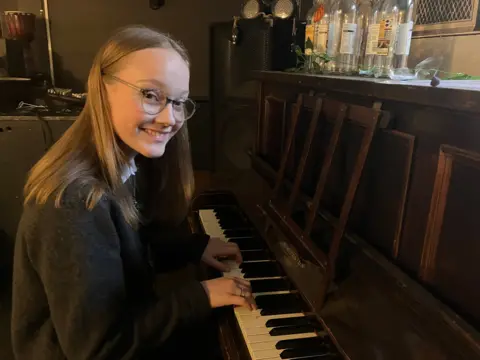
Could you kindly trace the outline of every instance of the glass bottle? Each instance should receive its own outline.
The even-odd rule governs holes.
[[[393,61],[395,49],[397,31],[398,25],[399,13],[398,0],[385,0],[381,5],[377,23],[379,28],[378,33],[378,40],[374,64],[373,73],[375,77],[389,77],[394,67]]]
[[[327,13],[324,0],[319,0],[321,1],[317,1],[317,7],[313,17],[314,27],[314,52],[315,60],[314,66],[320,68],[318,69],[323,69],[324,66],[323,57],[327,52],[328,34],[329,18],[329,14]]]
[[[339,72],[345,74],[354,74],[358,72],[358,60],[360,53],[360,47],[362,39],[363,27],[363,21],[364,17],[360,12],[357,0],[343,0],[341,4],[341,10],[343,14],[341,29],[341,38],[337,60]]]
[[[305,71],[309,72],[313,71],[313,64],[314,36],[315,32],[313,20],[314,15],[317,8],[316,3],[321,0],[314,0],[312,6],[308,11],[306,16],[305,39],[305,47],[304,51],[305,57]]]
[[[368,6],[369,4],[369,14],[368,14],[365,26],[365,40],[362,49],[363,54],[360,66],[360,75],[367,76],[373,76],[373,70],[375,63],[377,51],[378,43],[379,23],[380,9],[384,1],[385,0],[370,0]]]
[[[398,68],[403,69],[408,67],[408,57],[410,52],[410,48],[413,28],[414,22],[414,0],[403,0],[399,5],[400,9],[399,14],[397,39],[396,42],[393,66],[396,70]]]
[[[340,0],[326,0],[326,12],[328,15],[328,29],[327,52],[328,56],[331,60],[325,65],[325,71],[329,73],[336,73],[339,71],[337,57],[340,45],[342,25],[343,13],[340,7]]]

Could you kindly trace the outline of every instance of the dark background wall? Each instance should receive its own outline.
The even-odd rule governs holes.
[[[77,91],[82,90],[88,74],[89,67],[95,53],[114,29],[128,24],[137,23],[155,27],[170,33],[185,44],[191,55],[192,65],[191,94],[195,96],[207,96],[209,83],[209,45],[208,40],[209,24],[216,21],[226,21],[239,14],[241,0],[166,0],[166,5],[160,9],[155,11],[150,9],[148,0],[86,0],[82,1],[62,0],[49,0],[52,33],[53,49],[56,55],[55,62],[57,86],[73,87]],[[18,0],[31,2],[31,0]]]
[[[0,3],[0,11],[16,10],[18,5],[18,0],[2,0]]]
[[[72,88],[76,91],[83,91],[90,64],[96,51],[114,29],[132,23],[139,23],[156,27],[171,34],[185,44],[192,57],[192,71],[191,92],[194,97],[208,97],[209,77],[209,26],[212,22],[227,21],[240,14],[240,8],[243,0],[166,0],[166,5],[157,11],[149,9],[149,0],[86,0],[82,1],[64,0],[49,0],[50,20],[52,32],[53,49],[55,53],[55,66],[57,86]],[[38,64],[41,71],[48,72],[48,61],[42,10],[42,0],[0,0],[0,10],[20,10],[34,13],[39,17],[37,35],[34,46],[37,50]],[[303,14],[311,7],[313,0],[300,0]]]

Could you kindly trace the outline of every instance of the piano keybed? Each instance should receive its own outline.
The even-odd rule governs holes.
[[[204,230],[208,235],[221,238],[227,241],[237,243],[242,253],[243,263],[239,265],[234,261],[227,261],[230,271],[223,274],[223,276],[244,278],[251,282],[252,290],[258,309],[254,311],[239,307],[234,307],[234,314],[252,360],[295,359],[323,360],[334,359],[341,359],[342,357],[314,315],[310,313],[306,304],[286,276],[279,265],[267,250],[265,242],[259,237],[250,223],[243,215],[238,208],[230,206],[199,210],[199,218]]]

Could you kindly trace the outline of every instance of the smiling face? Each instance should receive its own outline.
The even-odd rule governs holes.
[[[121,81],[105,77],[106,85],[111,111],[113,126],[117,135],[126,146],[126,151],[133,156],[138,153],[149,158],[161,157],[169,140],[177,133],[184,123],[176,105],[169,102],[163,110],[156,114],[163,95],[175,101],[182,101],[188,97],[190,72],[187,64],[175,50],[171,49],[152,48],[134,52],[123,59],[119,71],[112,74]]]

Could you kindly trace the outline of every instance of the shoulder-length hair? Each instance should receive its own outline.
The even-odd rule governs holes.
[[[121,60],[133,52],[151,48],[167,48],[175,50],[189,66],[189,57],[184,47],[168,35],[143,26],[135,25],[120,29],[101,47],[94,59],[88,79],[86,104],[78,118],[64,134],[34,166],[30,172],[24,189],[25,203],[32,202],[43,205],[50,197],[55,196],[55,206],[59,207],[66,188],[74,182],[86,190],[86,207],[91,210],[105,194],[109,194],[115,196],[125,220],[134,227],[138,225],[140,217],[132,196],[126,189],[121,176],[129,161],[123,150],[121,140],[117,137],[112,123],[110,107],[103,77],[103,73],[115,73],[121,65]],[[167,146],[167,150],[162,158],[154,159],[142,159],[144,166],[142,179],[146,182],[145,187],[151,190],[150,199],[155,206],[148,206],[151,212],[147,218],[161,221],[178,222],[185,216],[194,188],[194,184],[187,126],[185,124]]]

